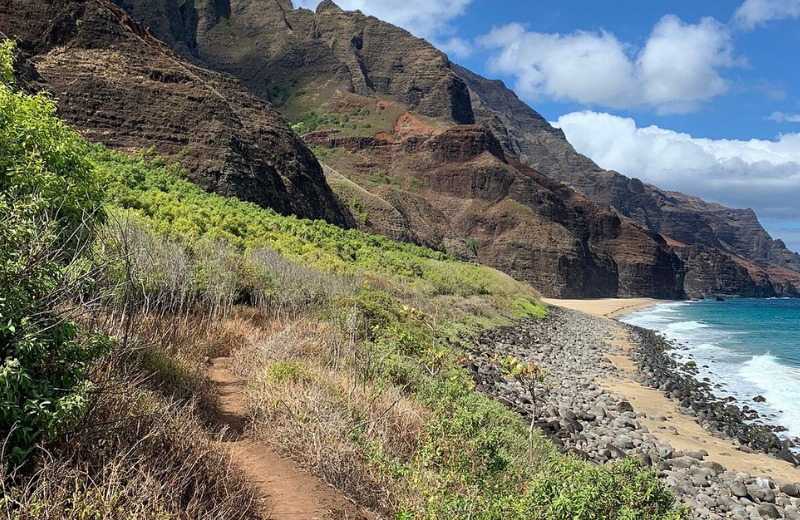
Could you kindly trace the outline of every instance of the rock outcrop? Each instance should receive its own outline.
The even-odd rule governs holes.
[[[336,155],[339,168],[364,189],[397,212],[389,213],[377,203],[362,196],[356,206],[364,213],[364,229],[391,236],[398,231],[398,215],[408,216],[419,242],[442,248],[465,259],[476,259],[529,282],[546,295],[567,298],[616,296],[621,297],[646,296],[675,299],[683,297],[683,264],[659,234],[646,231],[608,209],[600,208],[567,186],[544,176],[506,154],[493,133],[481,125],[453,126],[439,134],[392,136],[388,139],[358,142],[363,146],[353,146],[354,141],[338,138],[336,133],[320,132],[305,136],[308,141],[323,149],[338,149],[344,152]],[[376,171],[388,172],[384,183],[370,182]],[[352,189],[349,197],[358,196]],[[422,219],[429,225],[418,225]]]
[[[693,249],[686,256],[692,266],[687,277],[687,293],[696,295],[722,293],[744,296],[764,295],[794,296],[800,287],[784,281],[785,271],[800,273],[800,255],[789,251],[781,240],[773,240],[760,224],[754,212],[729,208],[680,193],[666,191],[612,171],[603,170],[588,158],[576,152],[560,129],[554,128],[539,114],[523,102],[500,81],[486,79],[454,64],[453,69],[467,84],[471,94],[476,120],[492,129],[499,136],[504,149],[517,156],[524,163],[553,178],[569,184],[594,202],[610,208],[648,228]],[[742,264],[752,264],[751,268],[743,268]]]
[[[60,115],[88,138],[121,150],[140,152],[151,148],[170,162],[179,162],[186,168],[190,179],[205,189],[227,196],[233,196],[288,214],[324,219],[343,226],[354,225],[348,213],[327,185],[321,167],[312,153],[271,106],[248,92],[234,78],[192,65],[180,58],[123,10],[104,0],[3,0],[0,4],[0,30],[18,40],[20,50],[30,59],[46,85],[58,97]]]
[[[444,249],[466,259],[478,259],[531,282],[546,294],[562,296],[650,296],[676,298],[684,295],[733,294],[747,296],[796,295],[800,286],[800,257],[769,237],[750,210],[733,210],[678,193],[668,192],[601,168],[572,148],[565,136],[498,81],[490,81],[451,63],[443,53],[403,30],[359,12],[346,12],[327,0],[314,11],[293,8],[290,0],[114,0],[188,61],[236,76],[255,96],[273,103],[302,130],[332,168],[327,177],[350,207],[348,216],[332,217],[338,207],[326,194],[322,206],[301,193],[270,203],[281,211],[306,212],[325,207],[328,220],[352,223],[368,231]],[[80,62],[60,61],[58,53],[47,50],[47,57],[36,60],[65,76],[60,85],[67,89],[67,65],[73,63],[83,83],[74,88],[87,90],[96,103],[77,102],[72,119],[80,121],[88,113],[103,112]],[[262,139],[275,133],[254,128],[241,114],[251,119],[263,108],[251,94],[231,99],[223,95],[236,118],[216,120],[220,135],[237,123]],[[321,175],[305,148],[294,147],[297,169],[309,173],[305,181],[280,173],[290,195],[295,186],[317,186]],[[225,137],[234,154],[226,161],[238,168],[260,163],[248,154],[249,142]],[[218,92],[234,81],[182,62],[193,74]],[[177,127],[185,127],[185,118],[165,117],[163,130],[151,131],[156,140],[168,143]],[[182,144],[160,146],[198,163],[203,156]],[[174,71],[158,82],[197,85]],[[101,118],[90,122],[111,141],[109,124]],[[197,182],[215,190],[217,178],[195,174]],[[252,188],[234,194],[253,201]],[[138,75],[153,82],[150,71],[139,67]],[[155,96],[140,95],[138,99],[155,104]]]
[[[351,207],[352,215],[362,229],[447,250],[465,259],[477,259],[530,281],[546,294],[568,297],[631,296],[682,297],[682,263],[657,234],[647,232],[608,210],[601,209],[565,186],[543,176],[507,155],[497,138],[483,126],[472,126],[474,115],[469,92],[444,54],[399,28],[357,12],[344,12],[331,1],[322,2],[315,12],[295,8],[286,0],[187,0],[178,11],[163,0],[116,0],[178,51],[197,62],[234,75],[260,97],[268,99],[297,120],[313,112],[336,115],[338,129],[312,133],[305,138],[318,148],[339,151],[325,161],[337,171],[328,171],[330,181]]]

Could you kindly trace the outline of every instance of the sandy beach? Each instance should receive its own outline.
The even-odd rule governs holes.
[[[541,300],[549,305],[553,305],[583,312],[599,317],[614,318],[620,317],[633,312],[660,304],[669,303],[669,300],[662,300],[647,298],[630,298],[632,299],[618,298],[586,299],[560,299],[544,298]]]
[[[679,502],[690,507],[695,518],[745,520],[776,518],[800,520],[800,470],[788,461],[795,459],[770,429],[743,421],[739,409],[717,400],[711,391],[665,353],[663,339],[644,330],[625,327],[616,317],[667,301],[646,299],[545,300],[550,309],[545,319],[524,320],[512,326],[486,330],[473,340],[467,366],[478,391],[484,392],[528,419],[533,416],[542,433],[563,450],[602,466],[630,456],[653,468]],[[524,363],[535,363],[546,375],[537,396],[504,374],[498,360],[512,356]]]
[[[641,421],[657,438],[665,440],[678,449],[690,451],[706,450],[708,454],[705,460],[717,462],[731,470],[749,472],[753,477],[763,475],[791,482],[800,482],[800,469],[788,463],[763,454],[738,452],[734,443],[711,435],[691,417],[680,412],[676,403],[665,396],[661,391],[646,387],[636,381],[637,367],[626,353],[634,349],[626,330],[613,319],[649,307],[668,302],[664,300],[639,298],[635,299],[594,299],[590,300],[552,299],[543,300],[548,304],[579,311],[609,320],[613,336],[608,342],[617,347],[622,353],[604,355],[618,368],[618,375],[610,377],[600,385],[625,397],[633,406],[636,412],[647,414]],[[660,416],[665,417],[665,421],[653,420]]]

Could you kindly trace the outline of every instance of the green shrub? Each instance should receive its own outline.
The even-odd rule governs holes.
[[[107,340],[85,337],[77,325],[59,314],[59,309],[81,295],[89,283],[89,264],[85,259],[89,251],[95,223],[101,215],[98,209],[102,191],[101,184],[89,162],[82,140],[57,118],[55,103],[46,95],[27,95],[14,90],[12,70],[14,46],[7,42],[0,46],[0,222],[0,385],[0,437],[6,439],[4,461],[18,463],[23,461],[36,443],[51,438],[75,421],[86,407],[91,386],[85,381],[88,364],[110,346]]]
[[[652,469],[641,469],[636,459],[627,459],[609,468],[591,465],[573,458],[558,456],[547,461],[535,480],[527,496],[529,504],[527,513],[533,518],[544,518],[556,520],[584,519],[589,520],[663,520],[688,518],[688,511],[684,509],[673,510],[674,497],[656,477]]]
[[[301,363],[296,361],[283,361],[281,362],[274,362],[267,366],[265,370],[266,376],[271,380],[280,383],[298,382],[304,378],[306,370],[305,366]]]

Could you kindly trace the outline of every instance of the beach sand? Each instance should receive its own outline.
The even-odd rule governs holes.
[[[542,298],[545,303],[583,312],[596,316],[610,318],[614,318],[629,314],[642,309],[669,302],[669,300],[662,300],[647,298],[633,298],[629,299],[619,298],[587,299],[558,299]]]
[[[608,342],[620,348],[623,354],[605,355],[619,370],[620,377],[610,377],[600,384],[609,390],[625,397],[637,411],[647,415],[641,421],[657,438],[666,440],[676,449],[692,451],[704,450],[710,454],[704,460],[718,462],[730,470],[749,472],[753,477],[762,475],[790,482],[800,482],[800,469],[788,463],[763,454],[740,452],[732,441],[714,437],[691,417],[680,412],[676,403],[668,398],[660,391],[644,386],[636,381],[637,367],[625,352],[634,350],[626,329],[613,319],[667,301],[642,298],[636,299],[613,299],[569,300],[545,299],[545,303],[583,312],[609,320],[613,336]],[[659,416],[667,417],[665,421],[653,420]]]

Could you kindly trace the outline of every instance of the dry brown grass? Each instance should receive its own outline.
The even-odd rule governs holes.
[[[165,520],[199,518],[216,520],[261,518],[256,497],[217,440],[208,436],[201,426],[193,403],[179,403],[167,401],[127,377],[107,382],[105,390],[98,395],[86,420],[71,433],[52,445],[40,460],[34,473],[27,476],[8,476],[2,483],[3,498],[0,502],[0,519],[152,519]]]
[[[357,351],[347,332],[314,319],[304,319],[277,331],[268,338],[252,342],[250,347],[234,354],[234,369],[250,382],[251,418],[250,430],[254,437],[270,444],[296,459],[326,481],[360,504],[376,511],[392,512],[398,509],[394,482],[375,466],[378,460],[412,460],[424,434],[428,412],[401,394],[398,389],[366,380],[357,373]],[[337,350],[338,363],[332,362],[332,350]]]

